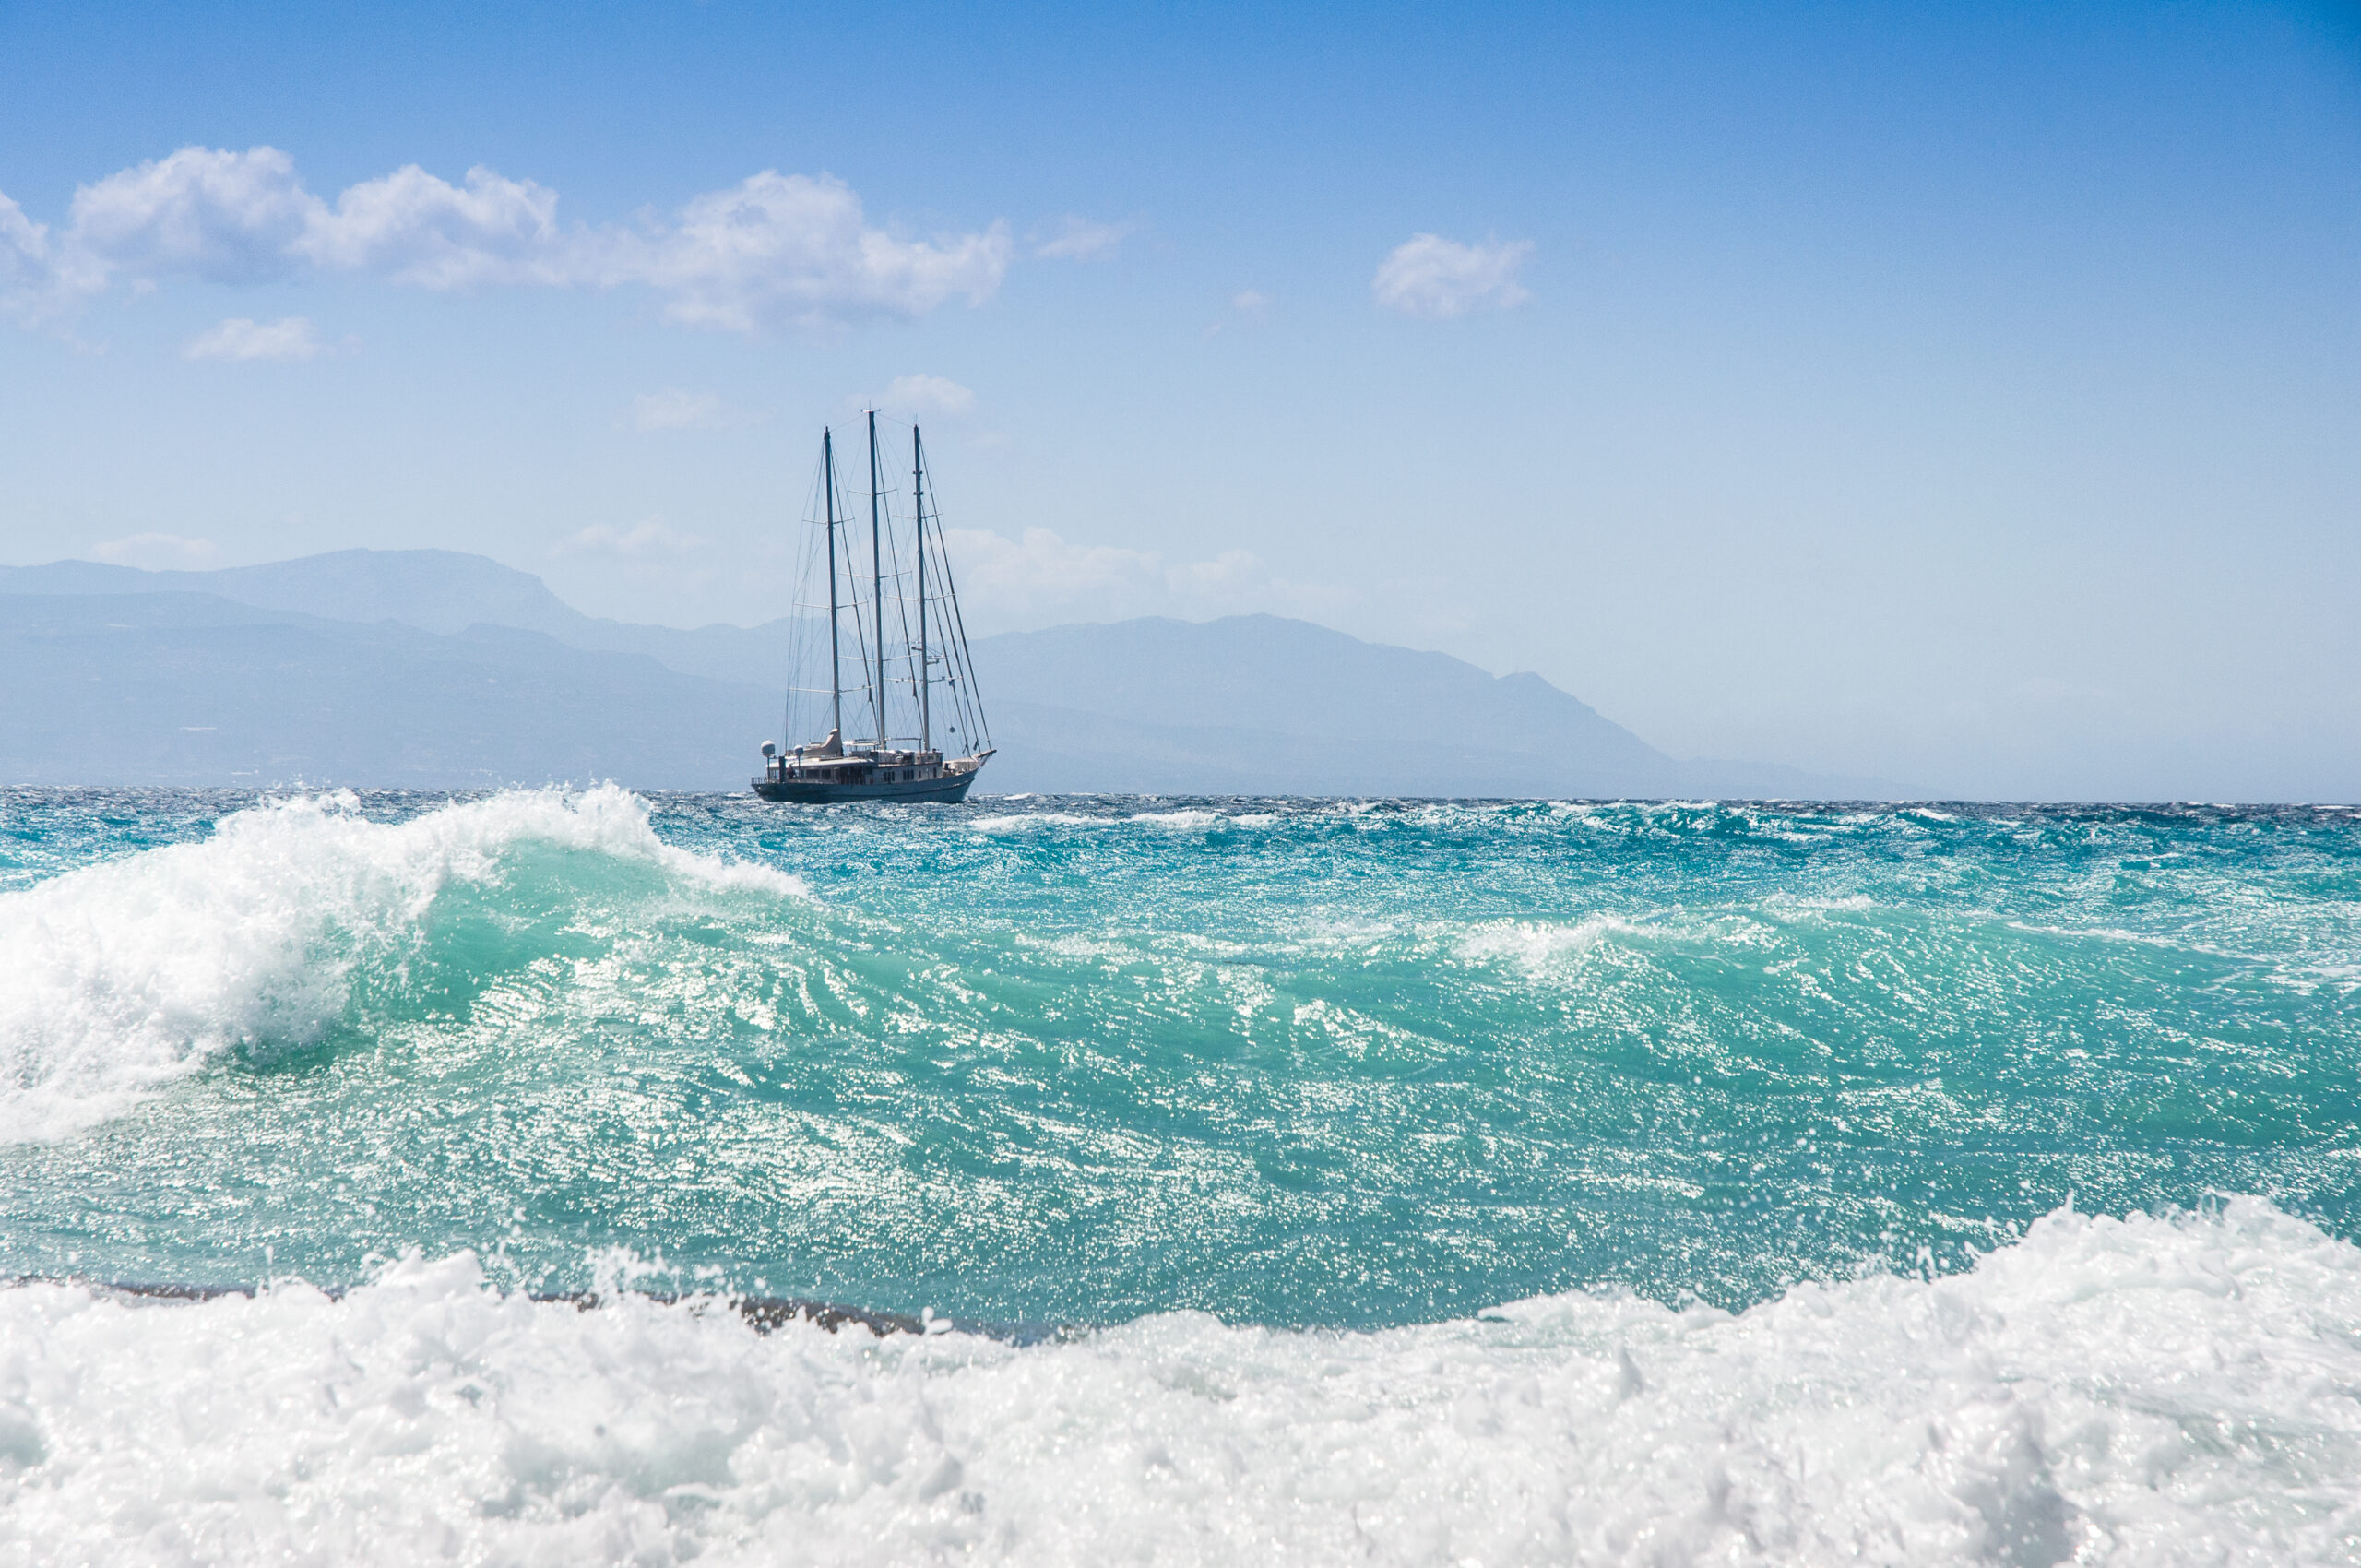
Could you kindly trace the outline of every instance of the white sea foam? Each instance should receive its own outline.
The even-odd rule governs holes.
[[[1617,917],[1598,914],[1570,924],[1542,921],[1502,921],[1488,922],[1464,933],[1457,942],[1459,956],[1473,963],[1509,961],[1528,974],[1539,974],[1588,952],[1610,933],[1634,933],[1640,929]]]
[[[965,824],[969,831],[989,835],[1002,835],[1026,832],[1049,826],[1101,826],[1115,820],[1110,818],[1057,812],[995,814],[977,817]]]
[[[533,842],[651,864],[682,882],[784,894],[802,891],[799,881],[769,868],[726,862],[664,845],[650,829],[646,802],[610,785],[585,792],[511,791],[389,825],[367,820],[350,792],[289,799],[227,816],[209,838],[87,867],[0,897],[0,1140],[59,1136],[99,1121],[213,1056],[247,1044],[298,1045],[316,1041],[344,1011],[353,964],[411,939],[438,892],[449,883],[493,880],[513,849]]]
[[[589,1313],[488,1292],[471,1258],[408,1264],[338,1303],[301,1286],[198,1305],[128,1303],[64,1285],[0,1290],[0,1560],[48,1562],[923,1563],[1490,1563],[2274,1564],[2345,1562],[2361,1523],[2361,1253],[2255,1199],[2209,1216],[2120,1221],[2057,1213],[1964,1276],[1809,1286],[1738,1315],[1582,1294],[1527,1301],[1476,1320],[1369,1334],[1239,1329],[1194,1313],[1152,1317],[1075,1342],[1019,1348],[959,1334],[875,1339],[799,1325],[759,1338],[732,1314],[634,1301]]]
[[[1055,812],[995,814],[977,817],[964,825],[970,831],[991,835],[1017,834],[1050,827],[1112,828],[1127,825],[1171,830],[1199,830],[1218,826],[1266,826],[1278,819],[1272,814],[1242,814],[1234,815],[1204,809],[1183,808],[1169,811],[1135,813],[1126,816],[1097,815]]]
[[[1224,814],[1202,809],[1177,809],[1164,812],[1148,812],[1134,814],[1127,820],[1139,825],[1178,830],[1195,830],[1208,828],[1230,821]]]

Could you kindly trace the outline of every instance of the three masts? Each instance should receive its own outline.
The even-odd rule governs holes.
[[[903,529],[891,509],[873,410],[867,416],[870,477],[867,598],[863,602],[854,534],[838,484],[832,433],[824,430],[817,527],[823,542],[808,552],[806,579],[825,573],[825,619],[815,636],[800,636],[787,713],[788,734],[809,733],[825,715],[826,737],[786,749],[764,742],[765,770],[751,782],[762,799],[786,802],[960,801],[993,753],[979,701],[938,515],[931,513],[923,442],[915,424],[911,432],[910,572],[902,570]],[[799,592],[799,630],[808,634],[824,601]],[[892,602],[900,679],[889,672],[888,597]],[[847,740],[848,700],[867,738]],[[943,697],[943,745],[937,745],[937,693]],[[806,683],[825,659],[827,686]],[[847,651],[853,655],[852,683],[846,682]]]

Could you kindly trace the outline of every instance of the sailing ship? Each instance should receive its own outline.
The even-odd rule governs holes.
[[[911,489],[907,529],[887,487],[874,410],[867,415],[869,457],[868,594],[862,599],[857,533],[839,485],[832,432],[824,429],[816,505],[797,608],[797,646],[786,714],[786,735],[813,734],[825,721],[825,738],[792,744],[763,742],[764,771],[751,780],[755,794],[768,802],[961,802],[994,752],[977,691],[969,651],[919,429],[911,426]],[[888,654],[888,601],[899,650]],[[864,731],[859,740],[847,737],[848,714]],[[814,579],[825,576],[825,599]],[[828,684],[816,684],[823,664]]]

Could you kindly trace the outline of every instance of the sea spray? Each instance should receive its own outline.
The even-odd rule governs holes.
[[[1157,1313],[1072,1341],[1021,1347],[960,1334],[878,1337],[794,1324],[760,1336],[731,1313],[620,1297],[593,1312],[492,1291],[471,1256],[405,1261],[337,1301],[298,1283],[196,1305],[133,1304],[75,1286],[0,1289],[0,1555],[57,1562],[194,1561],[706,1562],[1630,1563],[2331,1563],[2350,1561],[2361,1526],[2361,1251],[2257,1199],[2119,1221],[2060,1209],[1960,1274],[1804,1285],[1737,1313],[1611,1290],[1548,1296],[1445,1322],[1370,1332],[1260,1329],[1195,1313]]]
[[[806,811],[605,790],[285,798],[164,791],[0,791],[0,1560],[647,1562],[2305,1562],[2355,1556],[2361,1120],[2361,815],[2312,808],[1820,808],[1734,803],[1003,799],[954,808]],[[1009,1338],[753,1329],[725,1304],[737,1292],[1012,1327]],[[177,1305],[35,1277],[268,1289]],[[616,1285],[623,1266],[649,1290],[586,1312],[541,1294]]]
[[[1608,1286],[1734,1307],[1866,1270],[1963,1267],[2065,1200],[2121,1216],[2244,1190],[2348,1235],[2355,1211],[2361,1043],[2349,1020],[2361,930],[2361,818],[2327,810],[1861,810],[1681,803],[1047,800],[835,813],[605,790],[295,800],[26,791],[7,796],[9,1127],[0,1158],[6,1273],[243,1284],[275,1269],[349,1284],[379,1257],[478,1250],[516,1283],[578,1288],[588,1251],[623,1245],[739,1289],[1002,1323],[1110,1323],[1181,1308],[1274,1324],[1368,1326],[1462,1317],[1501,1301]]]
[[[315,1043],[346,1015],[356,968],[394,979],[421,944],[434,899],[453,883],[498,886],[520,847],[536,846],[642,861],[670,876],[783,893],[800,885],[777,871],[696,856],[662,843],[649,829],[646,802],[611,786],[582,793],[508,792],[390,824],[369,820],[350,791],[279,800],[226,816],[208,838],[75,869],[0,899],[0,1140],[64,1136],[123,1110],[148,1091],[232,1050],[256,1057]]]

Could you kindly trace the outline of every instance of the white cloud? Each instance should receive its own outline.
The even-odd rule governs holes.
[[[970,389],[946,378],[923,374],[910,374],[896,377],[877,402],[877,407],[906,418],[930,413],[957,418],[972,411],[976,397]]]
[[[136,566],[150,570],[181,569],[202,570],[215,565],[219,558],[219,549],[211,540],[149,532],[96,544],[92,552],[101,562]]]
[[[645,559],[689,554],[706,545],[704,538],[674,529],[660,516],[644,520],[627,529],[606,524],[592,525],[573,535],[559,546],[556,553],[609,555],[629,559]]]
[[[413,165],[347,188],[332,205],[306,190],[286,153],[264,146],[239,152],[192,147],[109,176],[77,191],[69,231],[56,240],[0,196],[0,297],[18,304],[41,291],[94,293],[116,277],[145,282],[173,276],[246,284],[312,271],[356,272],[434,290],[485,286],[648,287],[666,297],[665,314],[677,322],[748,331],[773,325],[813,327],[872,315],[924,315],[955,295],[979,303],[998,290],[1014,249],[1004,223],[927,241],[900,236],[869,223],[858,195],[836,177],[760,172],[730,188],[694,196],[670,219],[630,226],[561,226],[554,190],[478,166],[457,186]]]
[[[631,420],[633,429],[642,432],[725,427],[742,422],[718,395],[668,387],[658,392],[639,395],[634,400]]]
[[[97,283],[110,271],[148,278],[181,274],[224,283],[250,283],[287,276],[301,265],[294,249],[320,204],[302,185],[289,155],[264,146],[242,153],[190,147],[161,160],[140,163],[77,190],[66,246],[91,265]]]
[[[270,323],[259,323],[248,318],[231,317],[191,339],[183,349],[183,357],[194,360],[212,359],[236,361],[267,360],[283,361],[314,359],[323,350],[310,321],[303,317],[286,317]]]
[[[31,222],[14,201],[0,193],[0,304],[28,299],[50,286],[52,278],[46,226]]]
[[[1343,608],[1349,596],[1338,590],[1277,579],[1256,555],[1244,550],[1228,550],[1208,560],[1170,563],[1158,552],[1070,542],[1048,528],[1027,528],[1017,540],[989,531],[951,529],[947,536],[956,580],[977,623],[1000,627],[1046,624],[1064,621],[1103,621],[1153,613],[1194,618],[1262,611],[1298,615],[1328,615]]]
[[[479,165],[466,172],[464,187],[452,185],[411,164],[383,177],[356,184],[340,194],[333,209],[315,200],[293,252],[325,267],[374,272],[403,283],[440,290],[486,284],[560,284],[575,280],[572,250],[555,220],[557,194],[532,182],[510,180]]]
[[[587,276],[599,283],[644,282],[672,294],[666,314],[679,322],[745,330],[771,321],[811,326],[851,315],[925,314],[956,293],[978,304],[997,290],[1009,264],[1011,243],[1003,224],[934,244],[900,240],[866,224],[859,196],[834,176],[782,175],[765,171],[732,188],[698,196],[684,206],[675,226],[643,234],[601,234],[586,243]]]
[[[1063,219],[1056,235],[1036,246],[1034,254],[1038,258],[1087,261],[1109,258],[1117,253],[1123,240],[1135,231],[1135,223],[1106,224],[1070,215]]]
[[[1465,245],[1430,233],[1419,233],[1393,251],[1378,269],[1371,285],[1378,304],[1404,314],[1431,317],[1455,317],[1480,307],[1511,308],[1530,297],[1515,277],[1534,250],[1531,241]]]

